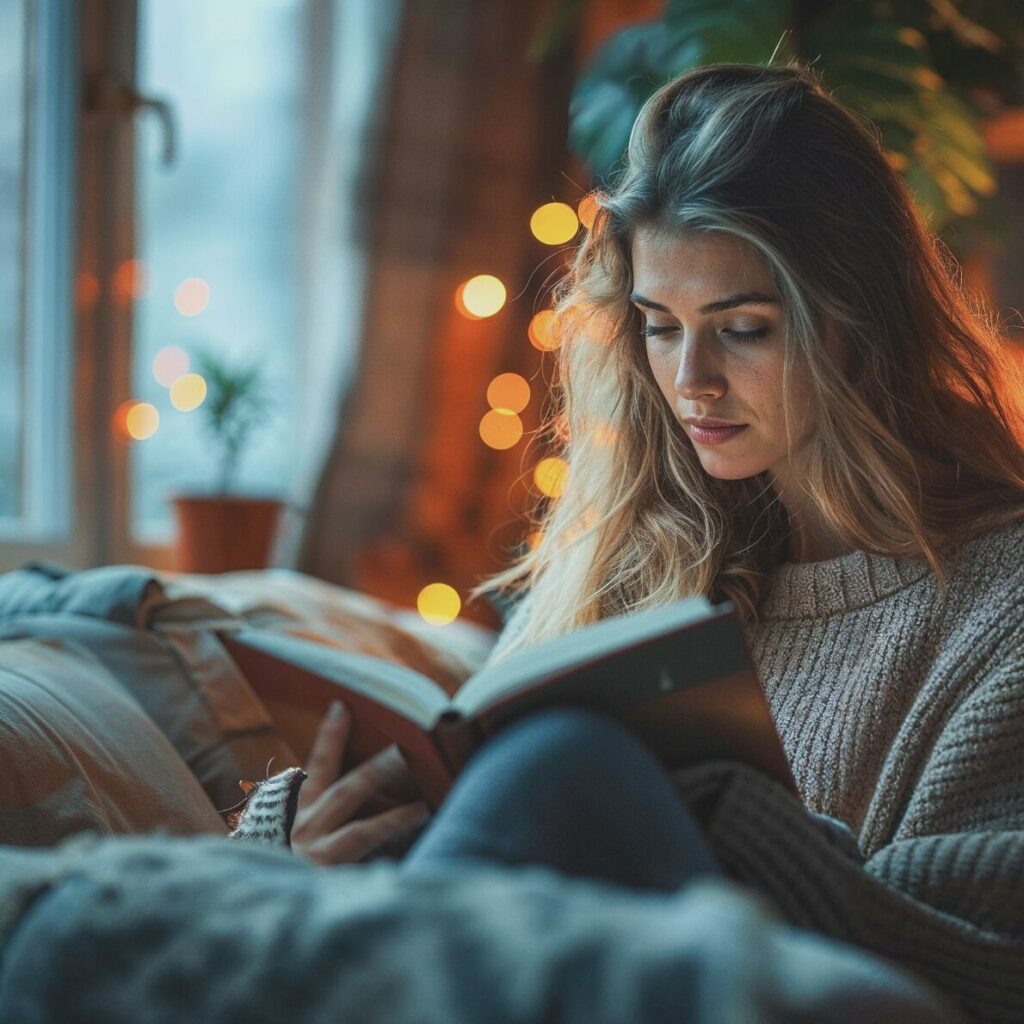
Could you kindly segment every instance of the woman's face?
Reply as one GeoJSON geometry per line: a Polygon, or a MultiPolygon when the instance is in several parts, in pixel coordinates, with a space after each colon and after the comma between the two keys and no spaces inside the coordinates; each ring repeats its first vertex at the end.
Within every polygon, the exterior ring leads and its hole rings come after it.
{"type": "MultiPolygon", "coordinates": [[[[783,369],[784,317],[770,271],[754,250],[741,240],[723,233],[667,233],[651,228],[637,231],[632,247],[633,301],[643,315],[646,351],[655,380],[678,421],[682,424],[708,475],[723,479],[744,479],[769,470],[776,481],[786,477],[788,458],[783,408],[783,369]],[[708,435],[690,420],[706,418],[745,426],[732,434],[708,435]]],[[[807,403],[799,394],[806,386],[802,375],[794,372],[794,451],[800,451],[812,431],[807,403]]]]}

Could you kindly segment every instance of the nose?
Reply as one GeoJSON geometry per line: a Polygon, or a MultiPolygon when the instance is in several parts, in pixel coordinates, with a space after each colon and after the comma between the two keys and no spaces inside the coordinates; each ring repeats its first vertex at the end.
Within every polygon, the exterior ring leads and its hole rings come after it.
{"type": "Polygon", "coordinates": [[[680,397],[690,400],[708,397],[721,397],[727,389],[726,381],[707,342],[692,335],[684,339],[680,347],[679,360],[674,383],[675,391],[680,397]]]}

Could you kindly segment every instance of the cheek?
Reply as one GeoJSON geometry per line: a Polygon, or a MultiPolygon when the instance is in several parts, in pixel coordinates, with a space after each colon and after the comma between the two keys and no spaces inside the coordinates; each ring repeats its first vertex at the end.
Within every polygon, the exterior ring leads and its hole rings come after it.
{"type": "Polygon", "coordinates": [[[780,366],[770,402],[774,417],[774,428],[780,440],[784,443],[786,436],[785,426],[786,398],[787,394],[794,448],[800,448],[814,431],[814,407],[810,382],[807,372],[798,367],[794,369],[788,392],[784,390],[782,375],[780,366]]]}
{"type": "Polygon", "coordinates": [[[676,363],[673,358],[663,352],[661,353],[649,346],[647,350],[647,359],[654,379],[659,389],[672,405],[675,388],[676,363]]]}

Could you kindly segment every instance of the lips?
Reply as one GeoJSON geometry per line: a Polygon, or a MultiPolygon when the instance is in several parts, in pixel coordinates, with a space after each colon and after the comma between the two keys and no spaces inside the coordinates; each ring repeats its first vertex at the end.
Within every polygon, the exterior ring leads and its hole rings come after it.
{"type": "Polygon", "coordinates": [[[721,443],[729,440],[737,435],[746,428],[747,424],[742,424],[719,427],[708,427],[691,422],[690,427],[691,435],[696,442],[706,445],[721,443]]]}

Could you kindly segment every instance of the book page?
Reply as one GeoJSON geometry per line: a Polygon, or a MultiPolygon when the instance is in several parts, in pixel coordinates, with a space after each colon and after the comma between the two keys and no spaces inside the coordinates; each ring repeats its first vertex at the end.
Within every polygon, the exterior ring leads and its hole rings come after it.
{"type": "Polygon", "coordinates": [[[660,636],[679,632],[689,625],[706,618],[715,612],[715,608],[704,596],[693,596],[660,608],[609,618],[581,628],[570,634],[549,640],[510,655],[504,660],[475,674],[455,694],[451,704],[467,718],[490,703],[507,698],[548,678],[564,675],[573,668],[601,658],[620,649],[633,647],[660,636]]]}
{"type": "MultiPolygon", "coordinates": [[[[274,663],[258,670],[262,676],[272,671],[278,675],[276,686],[287,688],[290,675],[297,682],[298,675],[316,678],[337,688],[337,698],[344,700],[346,691],[361,695],[400,714],[428,732],[442,711],[449,707],[448,694],[424,674],[373,656],[350,652],[279,633],[247,628],[225,639],[227,647],[246,648],[252,654],[274,663]]],[[[256,672],[250,665],[249,673],[256,672]]]]}

